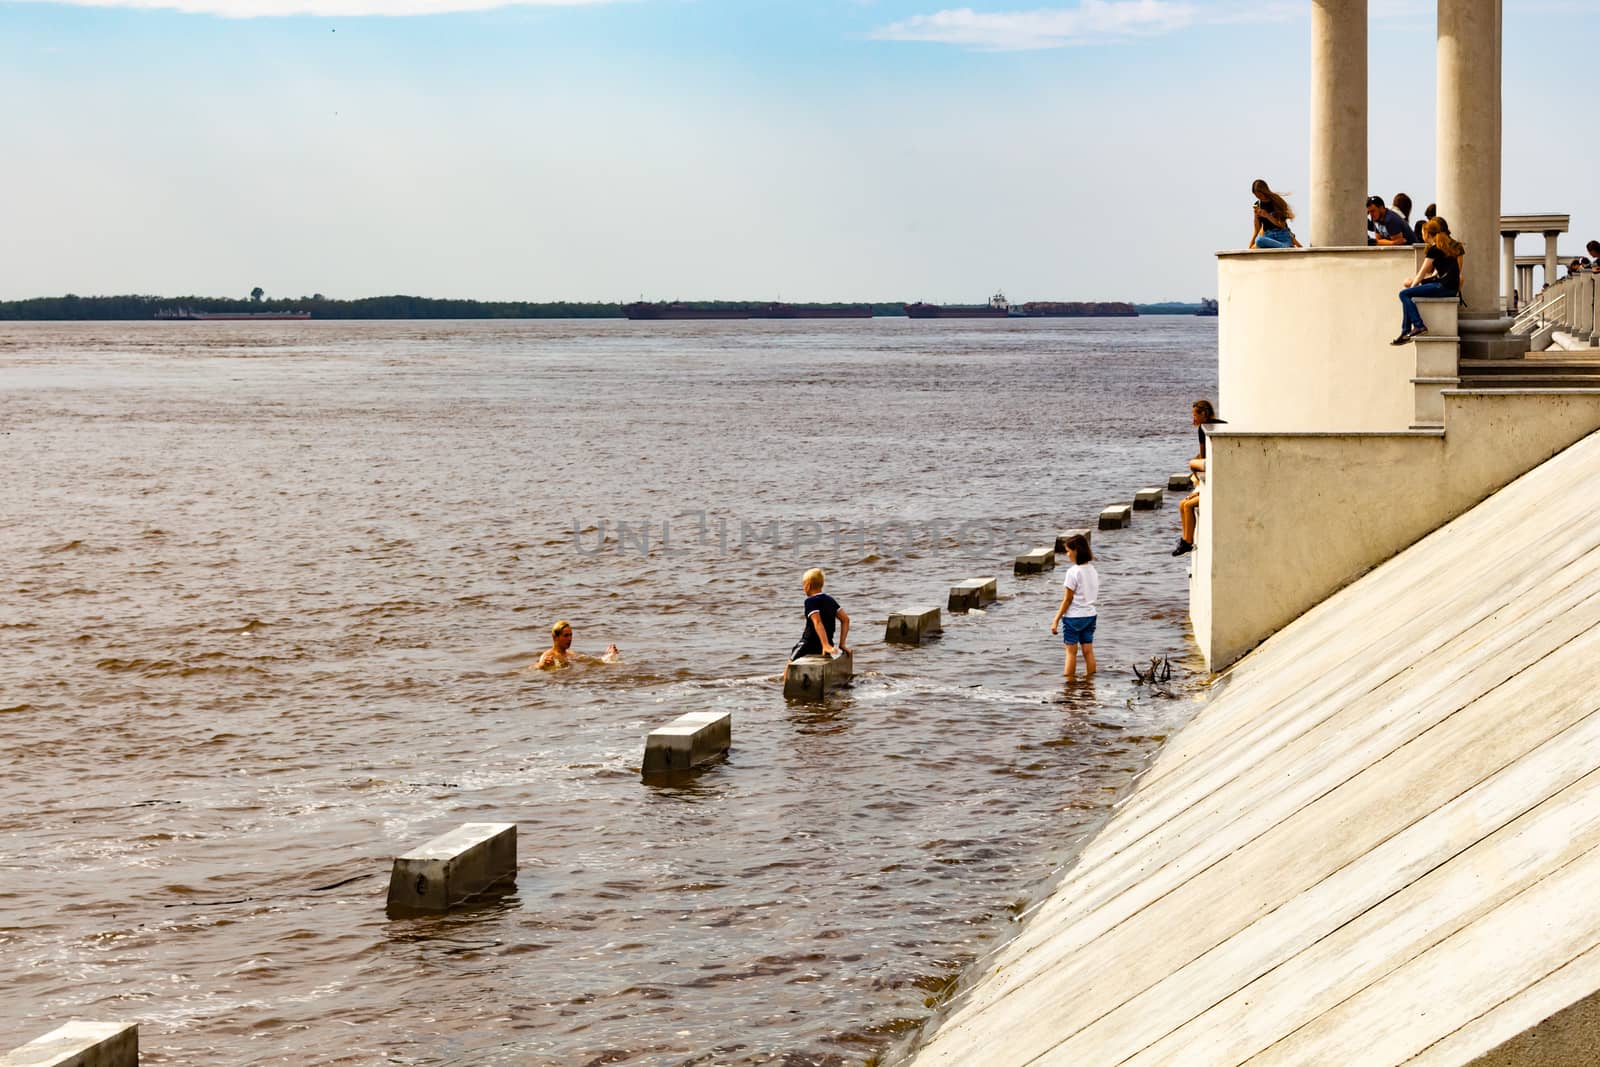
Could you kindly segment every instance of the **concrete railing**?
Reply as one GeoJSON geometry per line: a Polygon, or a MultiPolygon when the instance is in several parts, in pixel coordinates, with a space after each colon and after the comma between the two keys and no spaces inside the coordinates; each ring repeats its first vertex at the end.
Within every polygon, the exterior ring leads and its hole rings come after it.
{"type": "Polygon", "coordinates": [[[1363,247],[1219,252],[1218,412],[1233,425],[1282,432],[1405,430],[1414,422],[1413,368],[1388,345],[1402,324],[1398,293],[1404,281],[1417,270],[1420,253],[1417,246],[1363,247]]]}
{"type": "MultiPolygon", "coordinates": [[[[1223,670],[1254,646],[1367,571],[1459,515],[1506,484],[1600,427],[1600,390],[1444,391],[1444,429],[1374,433],[1259,433],[1220,427],[1209,435],[1207,476],[1204,480],[1191,582],[1191,619],[1197,641],[1211,670],[1223,670]]],[[[1492,566],[1493,546],[1485,546],[1485,566],[1492,566]]]]}

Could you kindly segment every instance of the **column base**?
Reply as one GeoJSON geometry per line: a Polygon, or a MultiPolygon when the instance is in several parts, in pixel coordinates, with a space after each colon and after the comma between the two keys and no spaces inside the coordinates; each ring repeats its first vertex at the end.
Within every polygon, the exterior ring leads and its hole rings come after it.
{"type": "Polygon", "coordinates": [[[1479,317],[1463,315],[1459,318],[1457,332],[1460,339],[1460,360],[1507,360],[1523,358],[1532,349],[1529,337],[1509,334],[1512,318],[1497,315],[1492,317],[1479,317]]]}

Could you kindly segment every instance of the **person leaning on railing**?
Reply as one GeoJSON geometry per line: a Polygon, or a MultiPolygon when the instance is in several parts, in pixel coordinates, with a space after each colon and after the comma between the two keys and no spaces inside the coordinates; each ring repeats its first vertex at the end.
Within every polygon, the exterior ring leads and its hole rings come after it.
{"type": "Polygon", "coordinates": [[[1399,294],[1403,317],[1400,333],[1390,344],[1401,345],[1428,332],[1414,301],[1418,297],[1459,297],[1465,247],[1450,235],[1448,224],[1442,217],[1435,217],[1424,224],[1424,241],[1427,248],[1423,265],[1416,275],[1408,279],[1399,294]]]}

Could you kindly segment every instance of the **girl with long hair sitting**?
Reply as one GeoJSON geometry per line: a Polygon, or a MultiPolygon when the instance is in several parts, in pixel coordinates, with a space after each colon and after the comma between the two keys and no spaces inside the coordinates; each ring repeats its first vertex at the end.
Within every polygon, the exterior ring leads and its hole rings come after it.
{"type": "Polygon", "coordinates": [[[1403,315],[1401,332],[1390,344],[1401,345],[1413,338],[1427,333],[1427,328],[1414,302],[1417,297],[1459,297],[1465,247],[1451,236],[1448,224],[1443,217],[1434,217],[1422,227],[1426,252],[1422,266],[1416,275],[1408,279],[1399,294],[1403,315]]]}
{"type": "Polygon", "coordinates": [[[1256,199],[1254,206],[1254,231],[1248,248],[1280,248],[1301,247],[1300,243],[1289,228],[1288,222],[1295,217],[1284,196],[1272,191],[1264,179],[1256,179],[1251,187],[1256,199]]]}

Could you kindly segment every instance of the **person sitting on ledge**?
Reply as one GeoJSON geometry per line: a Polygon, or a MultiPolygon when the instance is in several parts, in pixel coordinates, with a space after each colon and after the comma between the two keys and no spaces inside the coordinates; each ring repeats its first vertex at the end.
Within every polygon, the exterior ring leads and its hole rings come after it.
{"type": "Polygon", "coordinates": [[[1593,270],[1600,273],[1600,240],[1592,240],[1587,243],[1586,248],[1593,262],[1593,270]]]}
{"type": "Polygon", "coordinates": [[[552,647],[543,653],[535,665],[536,669],[543,670],[559,669],[571,666],[574,661],[594,665],[611,663],[620,658],[619,649],[613,642],[602,656],[596,657],[570,651],[574,631],[568,621],[560,620],[551,627],[552,647]]]}
{"type": "Polygon", "coordinates": [[[1367,198],[1366,205],[1368,220],[1368,245],[1391,246],[1415,244],[1415,234],[1402,216],[1386,206],[1382,196],[1372,195],[1367,198]]]}
{"type": "MultiPolygon", "coordinates": [[[[1192,424],[1197,428],[1199,447],[1197,454],[1189,463],[1192,480],[1197,484],[1204,472],[1206,463],[1206,426],[1216,424],[1222,424],[1226,421],[1217,417],[1209,400],[1199,399],[1192,406],[1192,424]]],[[[1179,504],[1181,536],[1171,555],[1178,556],[1193,551],[1200,495],[1198,488],[1179,504]]]]}
{"type": "Polygon", "coordinates": [[[1248,248],[1257,249],[1301,248],[1300,243],[1287,224],[1295,216],[1283,196],[1272,191],[1264,179],[1257,179],[1252,186],[1252,192],[1257,198],[1254,205],[1254,231],[1248,248]]]}
{"type": "Polygon", "coordinates": [[[1428,332],[1414,301],[1418,297],[1459,297],[1464,246],[1450,235],[1448,224],[1442,217],[1436,217],[1424,225],[1426,257],[1419,272],[1407,281],[1399,295],[1403,316],[1401,332],[1390,344],[1401,345],[1428,332]]]}

